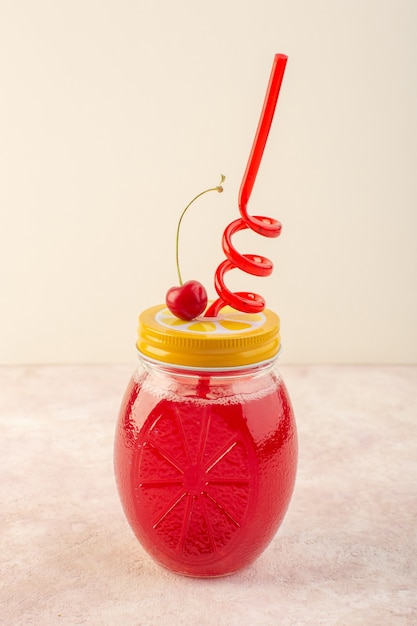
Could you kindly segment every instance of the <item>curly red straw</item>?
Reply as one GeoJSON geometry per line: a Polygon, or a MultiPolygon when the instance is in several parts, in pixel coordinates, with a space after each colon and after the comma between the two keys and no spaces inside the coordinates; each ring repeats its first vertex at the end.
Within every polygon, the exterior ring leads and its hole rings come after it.
{"type": "Polygon", "coordinates": [[[261,312],[265,306],[265,299],[258,294],[250,292],[232,292],[225,286],[224,275],[229,271],[235,268],[256,276],[267,276],[272,273],[273,265],[271,261],[265,257],[258,255],[239,253],[233,246],[231,242],[232,235],[241,230],[250,229],[259,234],[266,237],[276,237],[280,235],[281,229],[281,223],[277,220],[264,216],[250,216],[247,212],[247,207],[258,172],[274,115],[287,61],[287,56],[282,54],[276,54],[274,59],[263,107],[254,140],[239,192],[239,209],[241,217],[228,225],[223,234],[222,245],[226,258],[218,267],[215,274],[215,288],[219,296],[206,311],[205,317],[216,317],[224,306],[228,304],[235,309],[249,313],[261,312]]]}

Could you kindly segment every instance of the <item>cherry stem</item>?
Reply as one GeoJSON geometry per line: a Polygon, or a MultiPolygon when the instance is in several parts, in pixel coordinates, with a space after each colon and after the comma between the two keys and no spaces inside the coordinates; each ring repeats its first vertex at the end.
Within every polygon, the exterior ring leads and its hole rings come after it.
{"type": "Polygon", "coordinates": [[[182,286],[183,282],[180,269],[179,258],[179,240],[180,228],[182,220],[189,207],[199,198],[203,195],[209,192],[214,191],[223,192],[223,188],[222,185],[225,180],[225,176],[221,173],[221,178],[219,184],[215,187],[210,188],[205,190],[201,192],[192,199],[185,208],[182,213],[179,219],[177,228],[176,237],[176,264],[178,277],[180,286],[182,286]]]}

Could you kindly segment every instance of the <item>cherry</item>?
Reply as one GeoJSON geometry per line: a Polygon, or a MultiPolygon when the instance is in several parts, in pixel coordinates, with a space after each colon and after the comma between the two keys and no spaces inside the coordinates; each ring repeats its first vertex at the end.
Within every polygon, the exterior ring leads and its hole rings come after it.
{"type": "Polygon", "coordinates": [[[182,285],[173,287],[169,289],[166,295],[166,304],[172,314],[183,320],[191,320],[202,314],[206,307],[208,299],[206,290],[202,284],[195,280],[189,280],[182,285]]]}
{"type": "Polygon", "coordinates": [[[182,220],[186,212],[193,202],[206,193],[210,191],[218,191],[220,194],[223,190],[222,184],[226,178],[222,175],[219,185],[205,190],[193,198],[185,208],[180,217],[177,228],[176,239],[176,263],[178,276],[180,285],[170,288],[166,295],[166,304],[171,313],[177,317],[184,320],[191,320],[203,313],[207,305],[208,298],[206,290],[200,282],[195,280],[189,280],[183,284],[179,264],[179,233],[182,220]]]}

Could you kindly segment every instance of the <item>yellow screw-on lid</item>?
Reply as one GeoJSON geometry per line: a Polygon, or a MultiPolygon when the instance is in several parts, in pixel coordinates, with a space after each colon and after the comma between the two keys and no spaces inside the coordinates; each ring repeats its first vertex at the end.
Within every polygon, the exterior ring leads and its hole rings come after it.
{"type": "Polygon", "coordinates": [[[267,309],[258,314],[245,314],[228,307],[223,309],[221,314],[215,318],[206,318],[202,317],[189,321],[184,321],[177,318],[162,304],[143,311],[139,318],[137,349],[141,354],[153,360],[176,365],[199,368],[223,368],[245,366],[272,359],[278,354],[280,347],[280,319],[273,311],[267,309]]]}

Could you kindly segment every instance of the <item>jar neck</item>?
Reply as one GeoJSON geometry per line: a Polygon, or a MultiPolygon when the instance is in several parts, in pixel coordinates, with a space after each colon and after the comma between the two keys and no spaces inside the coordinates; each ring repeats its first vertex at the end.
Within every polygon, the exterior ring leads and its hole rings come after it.
{"type": "Polygon", "coordinates": [[[277,356],[270,360],[243,366],[224,368],[195,368],[162,362],[151,359],[138,352],[139,362],[146,371],[173,376],[188,377],[223,377],[235,378],[247,375],[259,375],[270,372],[274,367],[277,360],[277,356]]]}

